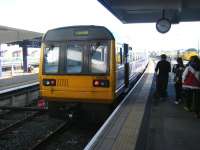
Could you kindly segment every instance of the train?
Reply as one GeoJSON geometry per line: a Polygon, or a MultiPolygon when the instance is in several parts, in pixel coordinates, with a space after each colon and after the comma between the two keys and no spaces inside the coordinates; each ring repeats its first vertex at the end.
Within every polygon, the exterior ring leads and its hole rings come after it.
{"type": "Polygon", "coordinates": [[[182,59],[186,61],[190,61],[190,58],[193,56],[198,56],[198,54],[197,50],[190,49],[185,51],[181,54],[182,59]]]}
{"type": "Polygon", "coordinates": [[[48,108],[54,115],[56,110],[67,108],[70,106],[77,105],[84,107],[91,106],[96,109],[94,106],[110,106],[116,103],[118,97],[128,89],[130,85],[144,70],[148,63],[148,54],[145,52],[135,52],[131,45],[125,41],[113,32],[112,32],[103,26],[85,25],[80,26],[73,26],[56,28],[47,31],[42,40],[40,64],[39,69],[40,91],[41,96],[48,104],[48,108]]]}

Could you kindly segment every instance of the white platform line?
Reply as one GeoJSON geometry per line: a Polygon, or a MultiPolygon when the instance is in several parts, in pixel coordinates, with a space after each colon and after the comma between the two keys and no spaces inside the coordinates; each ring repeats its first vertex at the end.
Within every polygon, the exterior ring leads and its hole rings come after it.
{"type": "Polygon", "coordinates": [[[7,89],[3,90],[0,91],[0,94],[4,94],[10,92],[18,90],[29,87],[37,85],[39,85],[39,82],[35,82],[33,83],[20,86],[7,89]]]}

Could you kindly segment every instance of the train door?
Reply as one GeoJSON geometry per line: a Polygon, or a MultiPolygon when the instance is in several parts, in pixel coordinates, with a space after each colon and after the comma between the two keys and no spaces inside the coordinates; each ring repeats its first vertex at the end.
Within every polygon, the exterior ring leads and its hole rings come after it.
{"type": "Polygon", "coordinates": [[[124,50],[124,69],[125,67],[124,72],[124,83],[126,88],[128,88],[129,84],[129,67],[128,56],[128,52],[129,48],[128,50],[128,44],[123,44],[124,50]]]}
{"type": "Polygon", "coordinates": [[[116,53],[116,64],[117,62],[116,71],[116,80],[117,78],[116,85],[116,91],[117,95],[118,95],[123,92],[124,88],[127,88],[129,84],[129,65],[127,57],[128,55],[128,44],[117,44],[116,53]]]}
{"type": "Polygon", "coordinates": [[[117,63],[116,68],[116,87],[117,93],[119,93],[120,94],[122,89],[124,85],[124,59],[123,55],[124,53],[123,46],[121,44],[117,44],[116,51],[116,65],[117,63]]]}

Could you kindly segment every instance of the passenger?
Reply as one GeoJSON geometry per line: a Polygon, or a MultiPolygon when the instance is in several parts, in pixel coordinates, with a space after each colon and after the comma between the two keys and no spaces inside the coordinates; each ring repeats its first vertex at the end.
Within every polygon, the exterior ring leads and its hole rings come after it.
{"type": "Polygon", "coordinates": [[[183,85],[184,90],[185,88],[185,92],[186,96],[185,95],[184,109],[187,111],[191,111],[192,109],[195,113],[195,115],[198,119],[200,116],[200,98],[199,100],[200,94],[200,58],[199,60],[198,56],[192,56],[189,65],[188,65],[183,73],[182,79],[183,85]]]}
{"type": "Polygon", "coordinates": [[[28,71],[30,74],[33,70],[34,69],[32,65],[29,64],[28,67],[28,71]]]}
{"type": "Polygon", "coordinates": [[[156,90],[157,96],[162,97],[167,97],[167,88],[168,82],[169,72],[171,71],[171,67],[170,63],[166,60],[167,56],[164,54],[161,55],[161,59],[157,64],[155,70],[155,71],[157,75],[156,86],[156,90]]]}
{"type": "Polygon", "coordinates": [[[181,57],[178,57],[177,60],[177,64],[174,65],[172,70],[174,74],[174,80],[175,84],[174,84],[176,96],[176,98],[174,102],[175,104],[179,104],[182,100],[182,76],[184,69],[184,65],[181,57]]]}

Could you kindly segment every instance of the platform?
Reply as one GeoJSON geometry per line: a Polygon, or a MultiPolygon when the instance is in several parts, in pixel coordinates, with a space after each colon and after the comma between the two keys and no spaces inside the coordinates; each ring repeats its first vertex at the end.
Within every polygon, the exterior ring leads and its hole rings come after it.
{"type": "Polygon", "coordinates": [[[16,75],[14,76],[10,76],[5,78],[1,78],[0,81],[0,91],[5,90],[7,89],[16,87],[21,86],[26,84],[30,84],[33,83],[38,82],[38,74],[25,73],[25,74],[16,75]]]}
{"type": "MultiPolygon", "coordinates": [[[[162,100],[156,101],[157,100],[151,97],[150,101],[152,102],[150,108],[151,114],[148,123],[148,129],[147,127],[148,135],[147,142],[145,150],[199,150],[200,148],[200,119],[195,118],[194,114],[191,112],[186,112],[183,108],[183,104],[175,105],[174,102],[175,97],[173,81],[172,75],[171,74],[168,89],[169,96],[167,100],[163,101],[162,100]]],[[[152,91],[154,91],[154,85],[152,91]]]]}
{"type": "Polygon", "coordinates": [[[142,78],[140,82],[135,88],[127,97],[126,101],[123,102],[105,123],[85,148],[85,150],[89,149],[102,150],[169,150],[199,150],[200,144],[199,140],[200,136],[200,120],[195,118],[191,112],[185,112],[182,105],[175,105],[174,102],[174,92],[173,77],[171,73],[169,82],[168,91],[169,97],[164,100],[159,100],[154,98],[153,94],[155,90],[155,80],[153,72],[154,72],[154,64],[151,62],[147,70],[142,78]]]}

